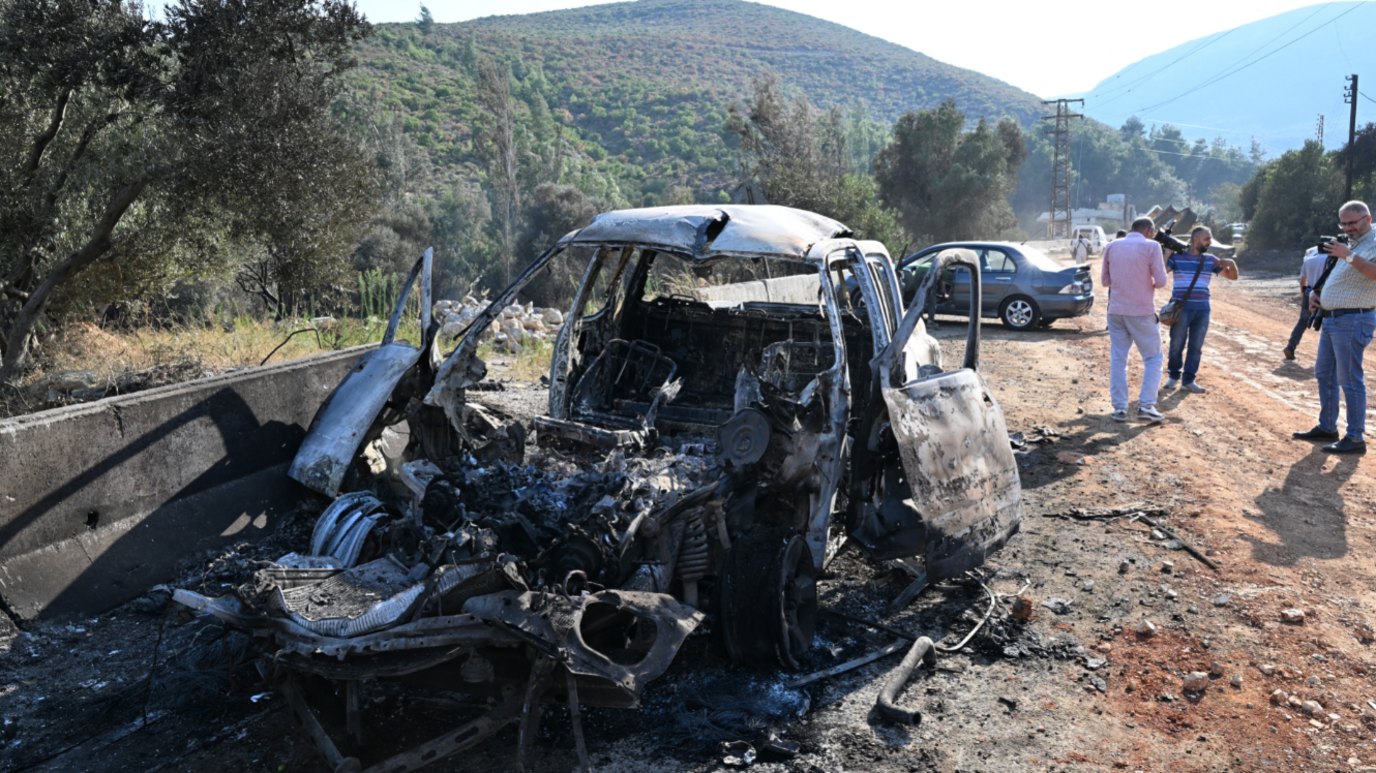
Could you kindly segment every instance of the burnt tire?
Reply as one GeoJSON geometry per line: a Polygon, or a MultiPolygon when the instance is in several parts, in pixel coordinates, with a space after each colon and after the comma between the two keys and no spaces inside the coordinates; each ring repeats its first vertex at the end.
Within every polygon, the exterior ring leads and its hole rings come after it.
{"type": "Polygon", "coordinates": [[[813,642],[817,612],[816,574],[811,551],[803,537],[787,530],[757,529],[741,535],[733,545],[720,576],[718,614],[725,647],[732,661],[737,663],[774,661],[788,668],[797,668],[813,642]]]}
{"type": "Polygon", "coordinates": [[[1026,330],[1036,327],[1040,321],[1041,317],[1040,309],[1034,300],[1025,296],[1017,296],[1007,299],[1000,305],[999,316],[1004,326],[1014,330],[1026,330]]]}

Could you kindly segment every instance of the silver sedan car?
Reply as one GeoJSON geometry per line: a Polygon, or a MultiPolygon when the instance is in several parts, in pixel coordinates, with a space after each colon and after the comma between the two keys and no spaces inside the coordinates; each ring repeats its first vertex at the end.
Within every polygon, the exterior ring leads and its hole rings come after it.
{"type": "MultiPolygon", "coordinates": [[[[960,242],[935,245],[905,258],[899,264],[899,276],[905,303],[910,304],[937,255],[948,249],[959,248],[973,250],[979,257],[982,277],[980,311],[982,317],[997,317],[1008,327],[1017,330],[1050,325],[1054,320],[1088,314],[1094,302],[1092,279],[1087,266],[1062,267],[1039,250],[1015,243],[995,242],[960,242]]],[[[965,268],[949,270],[937,284],[936,309],[937,313],[967,316],[971,310],[969,273],[965,268]]]]}

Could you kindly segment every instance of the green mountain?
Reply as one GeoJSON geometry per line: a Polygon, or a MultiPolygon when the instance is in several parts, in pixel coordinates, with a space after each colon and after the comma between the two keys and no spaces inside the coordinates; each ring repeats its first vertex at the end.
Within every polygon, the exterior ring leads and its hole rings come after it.
{"type": "Polygon", "coordinates": [[[362,65],[355,73],[355,86],[418,143],[432,163],[430,175],[416,187],[433,195],[447,189],[455,180],[480,178],[472,131],[480,112],[476,97],[476,63],[488,55],[509,68],[527,153],[526,175],[575,185],[613,204],[650,205],[691,196],[696,201],[717,200],[736,178],[734,139],[724,129],[728,107],[751,96],[752,80],[774,72],[787,92],[804,96],[818,107],[844,109],[853,128],[888,126],[906,110],[933,107],[950,97],[969,118],[1015,116],[1025,125],[1041,113],[1038,98],[995,79],[936,61],[922,54],[811,16],[740,0],[643,0],[519,16],[495,16],[460,24],[385,24],[357,51],[362,65]],[[563,159],[554,168],[537,159],[563,159]]]}

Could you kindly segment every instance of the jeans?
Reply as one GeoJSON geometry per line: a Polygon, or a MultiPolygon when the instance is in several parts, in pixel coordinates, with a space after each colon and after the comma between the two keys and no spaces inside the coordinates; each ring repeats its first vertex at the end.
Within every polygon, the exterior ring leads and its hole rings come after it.
{"type": "Polygon", "coordinates": [[[1308,297],[1310,290],[1304,287],[1299,319],[1291,333],[1287,346],[1292,352],[1296,349],[1300,342],[1304,332],[1309,327],[1310,321],[1310,317],[1308,297]]]}
{"type": "Polygon", "coordinates": [[[1376,311],[1324,318],[1314,370],[1319,389],[1320,404],[1319,429],[1332,432],[1337,430],[1339,388],[1345,397],[1347,417],[1347,437],[1355,441],[1363,441],[1367,404],[1363,365],[1364,351],[1376,331],[1376,311]]]}
{"type": "Polygon", "coordinates": [[[1111,358],[1110,391],[1111,401],[1115,410],[1126,410],[1129,400],[1129,389],[1127,377],[1127,360],[1130,349],[1135,343],[1143,361],[1144,372],[1139,399],[1139,408],[1155,405],[1160,384],[1162,356],[1160,328],[1155,315],[1143,316],[1108,314],[1108,325],[1111,358]]]}
{"type": "Polygon", "coordinates": [[[1209,327],[1210,309],[1188,309],[1183,310],[1181,316],[1170,329],[1170,343],[1167,367],[1171,379],[1180,379],[1182,374],[1182,352],[1184,355],[1183,382],[1187,384],[1194,382],[1200,364],[1204,342],[1209,327]]]}

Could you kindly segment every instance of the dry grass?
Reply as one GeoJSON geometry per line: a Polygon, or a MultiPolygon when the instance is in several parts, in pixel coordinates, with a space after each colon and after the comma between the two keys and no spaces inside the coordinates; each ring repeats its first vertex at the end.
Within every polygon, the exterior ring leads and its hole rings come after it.
{"type": "MultiPolygon", "coordinates": [[[[37,368],[27,373],[17,388],[7,385],[0,389],[0,417],[17,415],[93,399],[187,381],[240,368],[279,363],[362,344],[381,342],[388,320],[379,317],[261,320],[220,308],[204,322],[105,328],[90,322],[69,322],[45,348],[37,368]]],[[[480,344],[479,354],[500,376],[534,382],[548,373],[553,350],[553,340],[530,342],[514,355],[495,349],[489,336],[480,344]]],[[[419,320],[407,313],[398,332],[398,340],[419,341],[419,320]]]]}
{"type": "MultiPolygon", "coordinates": [[[[61,338],[60,347],[45,361],[43,369],[30,374],[25,383],[39,381],[48,373],[72,370],[94,370],[114,385],[120,373],[143,370],[174,362],[197,361],[206,370],[218,372],[243,367],[260,365],[271,354],[271,362],[279,362],[381,340],[386,328],[385,321],[372,318],[365,320],[347,319],[322,321],[315,324],[305,320],[261,321],[248,317],[239,317],[221,324],[205,325],[177,325],[108,331],[86,322],[68,324],[61,338]],[[298,330],[307,330],[286,340],[289,335],[298,330]]],[[[418,323],[412,320],[402,326],[397,338],[418,340],[418,323]]]]}
{"type": "MultiPolygon", "coordinates": [[[[106,389],[108,394],[119,394],[193,379],[239,368],[278,363],[367,343],[379,342],[386,331],[386,320],[365,319],[260,321],[247,316],[208,325],[169,325],[107,330],[88,322],[69,323],[42,362],[42,367],[27,374],[18,390],[9,389],[0,399],[0,415],[14,415],[70,402],[66,394],[56,400],[48,400],[49,380],[58,374],[74,371],[93,371],[96,389],[106,389]]],[[[534,382],[548,372],[554,344],[550,340],[527,344],[517,355],[494,350],[490,340],[481,343],[478,355],[501,368],[503,376],[534,382]]],[[[419,324],[414,318],[403,323],[396,338],[413,342],[419,339],[419,324]]]]}
{"type": "Polygon", "coordinates": [[[517,380],[534,382],[549,373],[554,346],[550,339],[524,345],[522,350],[514,356],[493,351],[489,341],[479,346],[479,356],[489,363],[500,364],[505,370],[504,375],[517,380]]]}
{"type": "MultiPolygon", "coordinates": [[[[17,389],[7,386],[0,393],[0,416],[16,415],[106,395],[121,394],[185,381],[265,362],[276,363],[382,340],[387,322],[376,318],[267,321],[241,316],[205,324],[150,325],[129,329],[104,329],[90,322],[69,323],[44,353],[40,367],[26,374],[17,389]],[[74,393],[49,391],[53,381],[59,374],[90,370],[89,378],[80,379],[91,387],[74,393]]],[[[419,321],[411,319],[402,323],[397,339],[419,341],[419,321]]]]}

